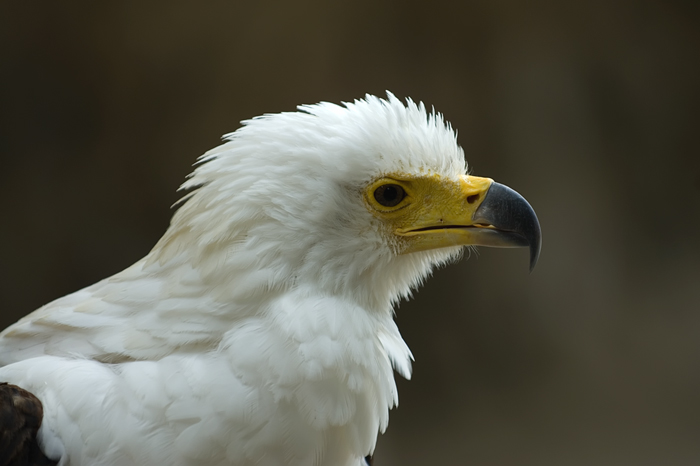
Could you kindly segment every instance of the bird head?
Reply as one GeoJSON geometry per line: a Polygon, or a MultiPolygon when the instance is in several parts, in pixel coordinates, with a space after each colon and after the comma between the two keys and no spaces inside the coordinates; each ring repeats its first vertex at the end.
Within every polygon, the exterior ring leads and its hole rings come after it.
{"type": "Polygon", "coordinates": [[[464,155],[449,124],[441,116],[410,100],[404,104],[389,93],[387,100],[371,96],[340,106],[328,103],[300,106],[298,112],[271,114],[244,121],[241,128],[225,137],[226,143],[202,155],[194,172],[181,188],[191,190],[176,213],[167,232],[151,253],[153,263],[186,263],[208,279],[225,287],[233,282],[237,293],[279,290],[312,285],[330,293],[351,295],[367,307],[383,308],[406,295],[428,275],[434,266],[450,261],[468,246],[530,247],[532,268],[540,251],[540,230],[534,211],[518,193],[492,180],[468,175],[464,155]]]}

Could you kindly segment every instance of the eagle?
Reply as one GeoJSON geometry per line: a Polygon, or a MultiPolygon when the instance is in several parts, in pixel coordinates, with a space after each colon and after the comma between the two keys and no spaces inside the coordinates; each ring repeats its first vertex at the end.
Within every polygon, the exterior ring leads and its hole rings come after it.
{"type": "Polygon", "coordinates": [[[537,261],[541,245],[540,225],[532,208],[519,193],[490,179],[470,175],[454,131],[441,115],[410,99],[402,101],[389,92],[385,99],[370,95],[349,103],[302,105],[294,112],[267,114],[246,121],[219,146],[201,156],[181,189],[185,192],[164,235],[144,258],[113,276],[47,304],[0,333],[0,457],[2,464],[108,465],[360,466],[369,463],[379,433],[387,428],[390,409],[398,404],[394,372],[410,379],[412,357],[394,321],[394,306],[413,291],[436,268],[459,258],[466,247],[529,247],[531,270],[537,261]]]}

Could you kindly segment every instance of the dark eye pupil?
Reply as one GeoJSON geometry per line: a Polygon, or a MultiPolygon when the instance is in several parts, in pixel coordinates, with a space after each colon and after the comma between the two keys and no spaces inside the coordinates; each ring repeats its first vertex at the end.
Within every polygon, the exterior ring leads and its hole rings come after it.
{"type": "Polygon", "coordinates": [[[395,200],[398,196],[398,192],[396,188],[392,186],[387,186],[385,190],[383,192],[383,196],[385,200],[391,202],[395,200]]]}
{"type": "Polygon", "coordinates": [[[398,205],[402,201],[405,196],[405,192],[401,186],[390,184],[388,185],[383,185],[377,188],[374,193],[374,196],[377,202],[382,205],[388,207],[392,207],[398,205]]]}

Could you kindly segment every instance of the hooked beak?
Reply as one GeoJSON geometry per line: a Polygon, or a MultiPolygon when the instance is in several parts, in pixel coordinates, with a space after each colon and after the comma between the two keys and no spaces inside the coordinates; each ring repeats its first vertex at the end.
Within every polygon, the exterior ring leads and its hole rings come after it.
{"type": "Polygon", "coordinates": [[[407,184],[406,189],[415,192],[414,199],[427,199],[422,203],[414,203],[416,212],[406,215],[395,233],[406,240],[405,253],[455,246],[466,245],[508,248],[521,247],[528,247],[530,252],[530,271],[534,268],[538,260],[541,247],[541,231],[538,219],[532,207],[521,195],[512,189],[491,179],[465,175],[455,184],[445,183],[438,180],[423,180],[419,183],[407,184]]]}
{"type": "Polygon", "coordinates": [[[528,247],[530,252],[530,272],[534,269],[539,257],[541,246],[541,229],[535,211],[521,195],[509,187],[499,183],[493,182],[481,204],[474,213],[472,220],[475,226],[485,226],[478,229],[475,237],[477,245],[495,247],[528,247]]]}

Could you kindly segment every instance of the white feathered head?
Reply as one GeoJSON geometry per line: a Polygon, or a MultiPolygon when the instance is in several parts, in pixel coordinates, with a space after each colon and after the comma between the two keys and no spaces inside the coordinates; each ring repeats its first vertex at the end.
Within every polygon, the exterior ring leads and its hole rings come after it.
{"type": "Polygon", "coordinates": [[[151,254],[151,260],[161,263],[186,261],[203,274],[234,282],[237,287],[269,291],[311,284],[323,291],[352,295],[366,306],[384,308],[393,301],[408,294],[435,266],[456,257],[466,245],[531,246],[535,260],[539,247],[539,226],[530,206],[516,193],[489,179],[467,176],[463,151],[456,142],[456,134],[441,116],[410,100],[405,105],[390,93],[387,100],[372,96],[341,106],[328,103],[300,106],[298,112],[270,114],[244,121],[241,128],[225,137],[227,142],[203,155],[182,189],[191,190],[172,219],[171,226],[151,254]]]}

